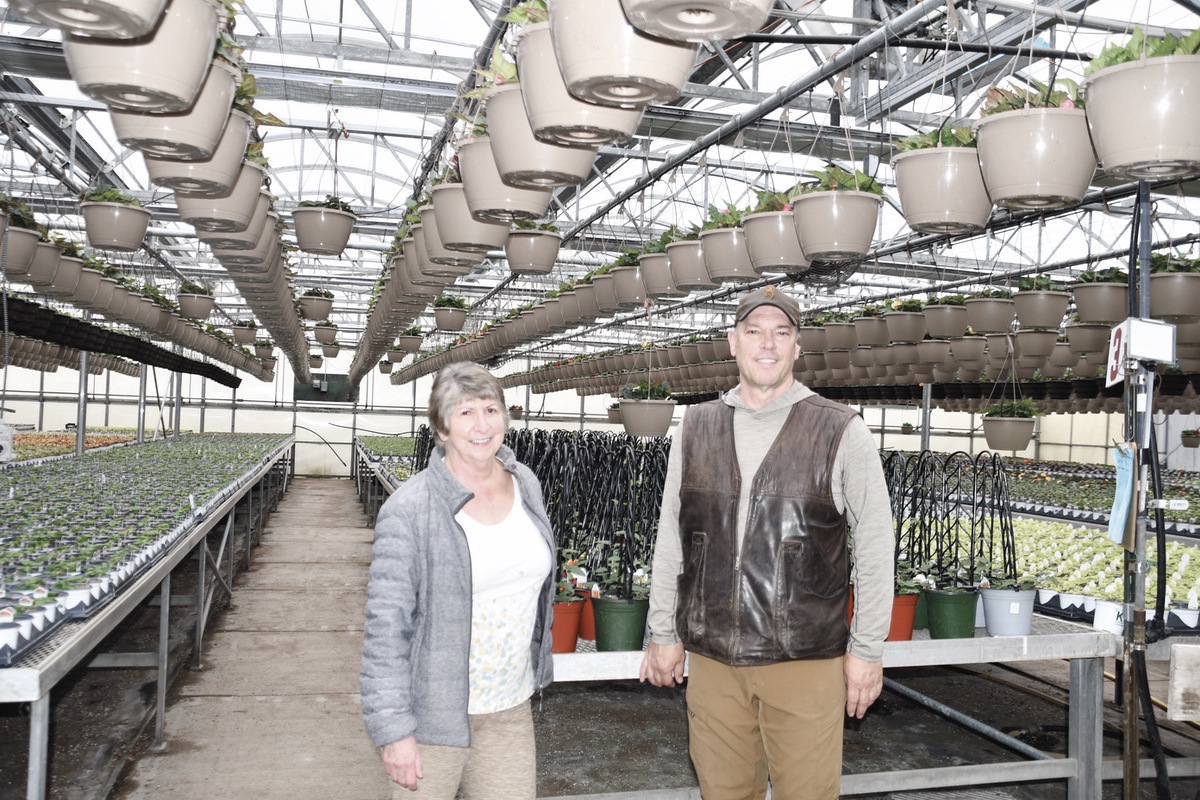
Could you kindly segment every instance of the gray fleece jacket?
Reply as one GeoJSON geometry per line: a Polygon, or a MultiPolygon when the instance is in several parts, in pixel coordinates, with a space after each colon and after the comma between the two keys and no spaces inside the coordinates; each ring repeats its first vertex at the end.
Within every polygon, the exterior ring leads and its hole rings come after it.
{"type": "MultiPolygon", "coordinates": [[[[361,703],[366,730],[377,747],[412,736],[424,744],[467,747],[470,743],[468,716],[468,660],[471,635],[472,581],[469,549],[464,532],[453,516],[474,496],[453,477],[439,453],[432,454],[428,468],[406,481],[383,506],[377,519],[367,598],[361,678],[361,703]]],[[[552,682],[551,633],[554,573],[547,574],[530,647],[532,669],[538,691],[552,682]]],[[[553,554],[556,548],[536,476],[516,460],[510,448],[502,446],[497,456],[506,470],[516,476],[523,504],[553,554]]]]}

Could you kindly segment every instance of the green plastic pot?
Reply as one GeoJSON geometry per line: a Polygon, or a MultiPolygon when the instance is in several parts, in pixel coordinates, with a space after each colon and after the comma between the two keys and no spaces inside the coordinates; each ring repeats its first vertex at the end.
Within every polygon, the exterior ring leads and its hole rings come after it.
{"type": "Polygon", "coordinates": [[[596,648],[599,652],[642,650],[648,607],[648,598],[628,600],[605,598],[593,598],[596,635],[596,648]]]}
{"type": "Polygon", "coordinates": [[[923,594],[925,598],[930,635],[932,639],[970,638],[974,637],[974,624],[978,599],[976,590],[962,591],[947,591],[924,589],[923,594]]]}

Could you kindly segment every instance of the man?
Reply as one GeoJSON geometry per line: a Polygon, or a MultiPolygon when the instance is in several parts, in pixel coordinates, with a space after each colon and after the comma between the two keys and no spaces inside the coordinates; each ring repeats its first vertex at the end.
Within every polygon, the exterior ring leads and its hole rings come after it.
{"type": "Polygon", "coordinates": [[[893,590],[893,544],[890,502],[878,453],[866,424],[850,407],[822,399],[792,377],[798,353],[799,304],[772,285],[742,298],[728,339],[739,370],[740,384],[722,399],[690,408],[672,444],[652,571],[649,645],[640,670],[642,680],[663,687],[683,681],[685,649],[690,653],[687,701],[691,755],[705,800],[761,800],[769,778],[775,800],[839,797],[844,713],[861,718],[882,689],[882,645],[888,631],[893,590]],[[853,625],[847,627],[846,610],[850,580],[856,591],[853,625]]]}

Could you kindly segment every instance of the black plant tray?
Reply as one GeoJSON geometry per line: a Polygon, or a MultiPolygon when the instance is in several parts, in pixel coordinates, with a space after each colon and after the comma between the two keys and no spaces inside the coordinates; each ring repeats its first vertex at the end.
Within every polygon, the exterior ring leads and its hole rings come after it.
{"type": "Polygon", "coordinates": [[[31,639],[14,650],[4,647],[0,647],[0,667],[8,667],[22,658],[29,652],[37,647],[60,626],[70,618],[65,613],[59,615],[55,621],[39,632],[37,636],[31,639]]]}

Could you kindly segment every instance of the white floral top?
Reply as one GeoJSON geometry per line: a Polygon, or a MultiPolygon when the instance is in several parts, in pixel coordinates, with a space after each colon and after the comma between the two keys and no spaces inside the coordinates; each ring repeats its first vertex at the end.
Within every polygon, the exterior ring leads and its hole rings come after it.
{"type": "Polygon", "coordinates": [[[514,506],[504,520],[494,525],[486,525],[461,512],[455,517],[466,533],[471,558],[472,578],[472,622],[469,661],[469,714],[493,713],[514,707],[525,701],[534,690],[530,651],[539,598],[545,581],[553,566],[551,553],[523,506],[519,488],[514,480],[514,506]]]}

